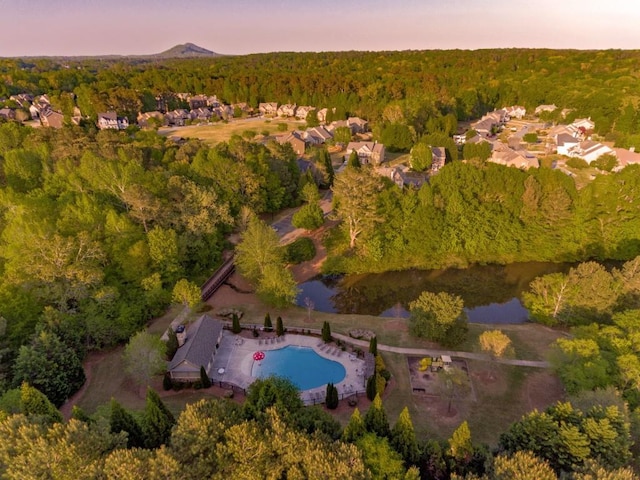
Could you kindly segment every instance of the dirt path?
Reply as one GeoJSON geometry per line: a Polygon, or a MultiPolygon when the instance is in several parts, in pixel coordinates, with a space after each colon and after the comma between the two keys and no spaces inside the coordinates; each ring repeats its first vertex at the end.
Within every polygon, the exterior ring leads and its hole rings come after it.
{"type": "Polygon", "coordinates": [[[67,420],[71,417],[73,406],[75,406],[84,395],[91,381],[92,377],[93,367],[107,356],[112,354],[112,351],[100,351],[89,353],[83,364],[83,368],[86,378],[84,383],[78,391],[59,408],[65,420],[67,420]]]}

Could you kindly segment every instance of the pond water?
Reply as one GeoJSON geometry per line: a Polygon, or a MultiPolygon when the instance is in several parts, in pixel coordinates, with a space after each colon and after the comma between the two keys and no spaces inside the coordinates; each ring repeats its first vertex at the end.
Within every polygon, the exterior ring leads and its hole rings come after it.
{"type": "Polygon", "coordinates": [[[558,272],[567,272],[574,264],[558,263],[528,262],[505,265],[474,266],[464,269],[424,270],[413,270],[375,274],[339,276],[321,276],[299,285],[300,291],[296,301],[299,306],[307,308],[308,303],[313,302],[313,309],[317,311],[347,314],[361,314],[400,318],[408,316],[408,305],[424,291],[447,292],[462,297],[470,323],[521,323],[528,320],[528,312],[520,300],[523,291],[527,290],[530,282],[538,276],[558,272]]]}

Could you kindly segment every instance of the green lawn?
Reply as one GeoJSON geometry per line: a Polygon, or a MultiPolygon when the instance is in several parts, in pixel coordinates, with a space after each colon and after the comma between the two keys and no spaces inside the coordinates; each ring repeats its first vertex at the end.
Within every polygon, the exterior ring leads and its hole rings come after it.
{"type": "Polygon", "coordinates": [[[202,140],[209,145],[214,145],[217,143],[227,141],[234,135],[242,135],[243,132],[250,130],[261,136],[262,132],[267,131],[270,135],[282,133],[279,129],[279,124],[287,124],[287,131],[304,127],[304,122],[284,119],[274,119],[248,118],[235,120],[228,123],[218,122],[211,125],[199,125],[179,127],[164,127],[159,129],[158,134],[166,136],[176,136],[184,138],[197,138],[202,140]]]}

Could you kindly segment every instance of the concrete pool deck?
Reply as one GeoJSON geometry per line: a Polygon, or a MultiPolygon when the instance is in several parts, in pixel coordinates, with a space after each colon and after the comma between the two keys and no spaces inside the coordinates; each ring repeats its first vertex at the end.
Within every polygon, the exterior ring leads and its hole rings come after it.
{"type": "MultiPolygon", "coordinates": [[[[340,382],[336,384],[340,398],[344,398],[356,393],[364,391],[366,380],[363,375],[365,362],[354,355],[343,351],[338,347],[325,344],[320,338],[311,336],[292,334],[287,334],[282,337],[273,337],[245,338],[225,330],[216,355],[210,374],[213,381],[229,383],[245,389],[258,378],[251,375],[254,360],[252,355],[257,351],[269,351],[283,348],[292,345],[312,348],[316,353],[324,358],[338,362],[344,366],[346,373],[345,378],[340,382]],[[219,373],[219,369],[224,369],[224,373],[219,373]]],[[[301,397],[306,404],[320,403],[325,401],[326,389],[326,385],[301,392],[301,397]]]]}

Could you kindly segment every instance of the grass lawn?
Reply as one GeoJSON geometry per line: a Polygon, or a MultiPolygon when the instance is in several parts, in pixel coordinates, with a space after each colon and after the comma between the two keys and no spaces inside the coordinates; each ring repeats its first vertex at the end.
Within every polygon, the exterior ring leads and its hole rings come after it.
{"type": "Polygon", "coordinates": [[[287,124],[287,131],[291,131],[304,125],[304,122],[287,119],[266,119],[255,117],[250,118],[240,119],[234,120],[228,123],[219,122],[208,125],[198,125],[179,127],[164,127],[159,129],[158,134],[166,136],[176,136],[184,138],[197,138],[202,140],[209,145],[214,145],[220,142],[228,141],[232,135],[239,135],[248,130],[252,130],[259,136],[265,131],[274,134],[285,133],[279,130],[279,124],[287,124]]]}

